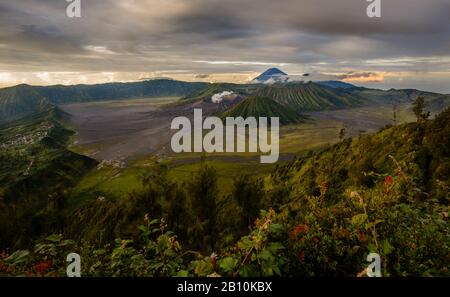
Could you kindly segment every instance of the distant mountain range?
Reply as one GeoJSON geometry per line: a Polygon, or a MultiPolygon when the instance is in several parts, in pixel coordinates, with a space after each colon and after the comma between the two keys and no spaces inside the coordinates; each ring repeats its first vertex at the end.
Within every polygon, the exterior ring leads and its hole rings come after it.
{"type": "Polygon", "coordinates": [[[335,88],[349,89],[358,88],[355,85],[340,81],[318,81],[317,84],[328,87],[335,88]]]}
{"type": "Polygon", "coordinates": [[[111,83],[91,85],[83,85],[65,86],[61,85],[49,86],[32,86],[23,84],[12,87],[0,89],[0,122],[4,122],[19,118],[31,113],[41,111],[52,105],[57,105],[71,103],[110,100],[141,98],[164,97],[181,97],[206,88],[210,84],[198,82],[186,82],[163,79],[138,82],[124,83],[111,83]]]}
{"type": "MultiPolygon", "coordinates": [[[[229,100],[220,103],[219,111],[227,110],[242,102],[241,111],[246,104],[246,97],[270,98],[275,102],[289,110],[297,112],[329,110],[377,104],[399,104],[411,102],[419,96],[424,96],[429,111],[438,111],[450,105],[450,95],[439,94],[412,89],[397,90],[393,89],[387,91],[360,87],[347,83],[339,81],[299,82],[290,81],[286,73],[276,68],[271,68],[257,77],[250,84],[217,83],[187,82],[165,79],[160,79],[127,83],[112,83],[92,85],[57,86],[37,86],[21,85],[0,89],[0,123],[10,121],[33,113],[42,111],[56,105],[107,100],[119,100],[136,98],[181,97],[179,104],[187,104],[193,102],[202,101],[212,103],[211,98],[215,95],[225,92],[235,94],[238,100],[229,100]]],[[[264,108],[272,107],[277,110],[281,109],[270,102],[264,101],[264,108]]],[[[249,111],[249,106],[244,109],[249,111]]],[[[282,114],[287,114],[283,110],[282,114]]]]}

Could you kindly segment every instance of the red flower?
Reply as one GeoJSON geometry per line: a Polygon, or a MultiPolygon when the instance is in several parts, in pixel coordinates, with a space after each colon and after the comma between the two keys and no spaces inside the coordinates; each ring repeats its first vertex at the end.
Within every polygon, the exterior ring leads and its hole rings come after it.
{"type": "Polygon", "coordinates": [[[367,237],[365,233],[361,232],[359,234],[359,239],[361,242],[365,242],[367,241],[367,237]]]}
{"type": "Polygon", "coordinates": [[[44,275],[46,271],[52,267],[52,262],[49,260],[35,264],[34,267],[35,271],[40,275],[44,275]]]}
{"type": "Polygon", "coordinates": [[[390,193],[391,187],[392,181],[393,183],[393,179],[389,174],[387,177],[386,175],[385,181],[386,193],[390,193]]]}
{"type": "Polygon", "coordinates": [[[306,224],[300,224],[295,227],[294,228],[290,233],[291,240],[292,239],[296,239],[298,235],[302,234],[303,233],[307,233],[309,229],[308,225],[306,224]]]}
{"type": "Polygon", "coordinates": [[[385,185],[388,186],[392,183],[392,178],[389,174],[387,177],[386,175],[385,181],[385,185]]]}

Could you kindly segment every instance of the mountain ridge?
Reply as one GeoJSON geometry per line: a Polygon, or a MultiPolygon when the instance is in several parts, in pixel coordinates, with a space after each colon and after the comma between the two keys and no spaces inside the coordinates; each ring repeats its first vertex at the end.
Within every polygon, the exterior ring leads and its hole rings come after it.
{"type": "Polygon", "coordinates": [[[159,79],[161,80],[148,80],[140,82],[95,84],[91,85],[84,84],[67,86],[62,85],[46,86],[34,86],[23,84],[11,87],[0,89],[0,122],[4,122],[16,119],[38,111],[42,111],[49,106],[70,103],[78,103],[96,101],[126,99],[162,97],[181,97],[204,88],[208,85],[208,83],[175,81],[176,80],[159,79]],[[40,107],[45,104],[45,108],[40,107]]]}
{"type": "MultiPolygon", "coordinates": [[[[183,104],[199,100],[209,102],[214,95],[227,91],[234,93],[243,98],[250,96],[268,97],[285,106],[298,111],[315,111],[348,108],[374,104],[394,104],[409,103],[419,96],[424,96],[430,111],[438,111],[450,105],[450,95],[422,91],[414,89],[399,89],[381,90],[355,86],[341,81],[303,82],[281,82],[269,84],[204,83],[200,82],[188,82],[165,79],[155,79],[136,82],[96,84],[90,85],[82,84],[70,86],[61,85],[45,86],[35,86],[24,84],[0,89],[0,124],[37,112],[45,110],[50,107],[68,103],[79,103],[97,101],[160,97],[182,97],[178,104],[183,104]]],[[[271,68],[268,73],[285,73],[278,69],[271,68]]],[[[223,107],[230,108],[241,100],[239,100],[223,107]]]]}

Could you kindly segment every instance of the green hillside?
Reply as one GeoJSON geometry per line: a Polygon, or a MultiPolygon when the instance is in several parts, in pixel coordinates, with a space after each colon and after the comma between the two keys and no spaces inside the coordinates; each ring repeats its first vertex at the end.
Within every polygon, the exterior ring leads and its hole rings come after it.
{"type": "Polygon", "coordinates": [[[361,88],[350,90],[351,94],[358,97],[362,98],[366,98],[369,102],[376,103],[387,104],[385,103],[394,104],[409,103],[413,101],[420,96],[424,97],[427,104],[429,110],[434,112],[443,110],[450,105],[450,95],[436,93],[417,90],[415,89],[392,89],[384,91],[384,90],[361,88]]]}
{"type": "Polygon", "coordinates": [[[352,87],[349,85],[342,87],[329,86],[320,82],[316,83],[311,82],[307,83],[293,83],[269,85],[255,89],[254,94],[258,96],[265,96],[273,99],[281,104],[305,111],[312,111],[329,110],[347,108],[378,104],[395,104],[410,103],[420,96],[424,97],[427,104],[427,110],[434,112],[441,111],[450,105],[450,95],[427,92],[414,89],[395,89],[387,90],[371,89],[360,87],[352,87]]]}
{"type": "Polygon", "coordinates": [[[124,83],[113,83],[90,85],[84,85],[64,86],[60,85],[52,86],[38,86],[20,85],[8,88],[0,89],[0,123],[16,119],[31,113],[38,112],[43,110],[51,105],[57,105],[69,103],[138,98],[167,97],[180,97],[203,89],[208,85],[205,83],[194,83],[163,79],[138,82],[124,83]]]}
{"type": "Polygon", "coordinates": [[[269,98],[263,97],[252,96],[248,97],[244,100],[230,109],[220,114],[220,118],[233,117],[241,117],[245,118],[250,117],[280,117],[280,124],[290,124],[303,122],[302,121],[306,118],[298,112],[294,110],[284,106],[269,98]]]}
{"type": "Polygon", "coordinates": [[[367,104],[361,97],[355,96],[343,89],[334,89],[311,82],[309,83],[299,83],[277,84],[266,86],[256,90],[254,94],[257,96],[269,97],[281,104],[293,108],[304,111],[309,111],[335,109],[347,107],[360,106],[367,104]]]}
{"type": "Polygon", "coordinates": [[[19,85],[19,86],[1,89],[0,90],[0,123],[17,118],[21,116],[37,112],[43,111],[49,108],[51,105],[47,98],[40,93],[36,88],[26,85],[19,85]]]}
{"type": "Polygon", "coordinates": [[[49,228],[53,230],[55,221],[62,214],[50,212],[49,205],[63,207],[65,191],[72,186],[89,170],[95,165],[96,161],[67,150],[66,143],[74,132],[64,127],[62,112],[55,108],[51,108],[39,113],[35,113],[25,118],[0,127],[0,221],[7,224],[0,224],[0,247],[25,244],[49,228]],[[40,216],[49,216],[45,218],[40,216]]]}

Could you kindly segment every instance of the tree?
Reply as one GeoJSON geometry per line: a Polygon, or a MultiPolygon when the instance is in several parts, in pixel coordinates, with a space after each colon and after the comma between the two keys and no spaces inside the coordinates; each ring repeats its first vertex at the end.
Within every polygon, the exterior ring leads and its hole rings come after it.
{"type": "Polygon", "coordinates": [[[205,228],[204,227],[205,232],[204,237],[207,242],[210,246],[212,250],[214,250],[216,237],[218,232],[217,223],[218,210],[216,200],[218,195],[217,174],[215,170],[202,161],[199,171],[194,175],[187,188],[189,192],[194,214],[205,228]]]}
{"type": "Polygon", "coordinates": [[[189,214],[187,210],[188,206],[188,201],[185,192],[181,186],[177,184],[174,184],[171,193],[170,197],[167,197],[167,215],[169,227],[174,230],[179,237],[183,241],[187,240],[187,232],[190,218],[189,214]]]}
{"type": "Polygon", "coordinates": [[[341,128],[339,134],[339,139],[342,141],[345,137],[346,130],[345,128],[341,128]]]}
{"type": "Polygon", "coordinates": [[[258,217],[259,211],[262,207],[261,199],[263,198],[264,194],[264,184],[261,179],[255,178],[249,175],[240,175],[234,180],[233,196],[236,201],[242,209],[244,214],[244,219],[246,226],[251,225],[254,220],[258,217]]]}
{"type": "Polygon", "coordinates": [[[417,118],[417,122],[421,122],[425,121],[429,118],[430,114],[430,112],[424,112],[426,105],[426,104],[425,100],[423,96],[418,96],[414,102],[413,103],[413,111],[415,115],[417,118]]]}

